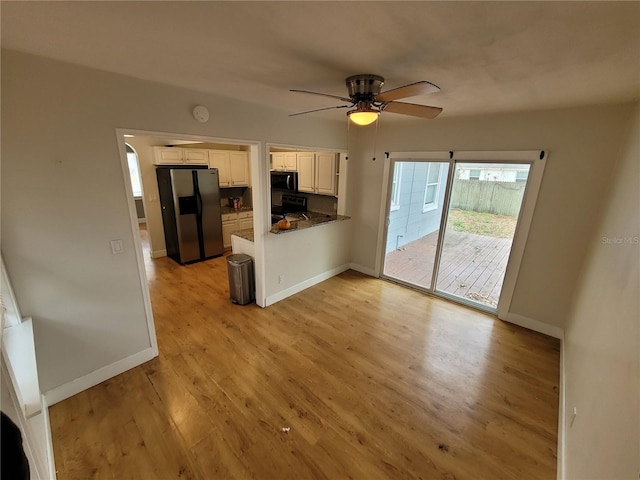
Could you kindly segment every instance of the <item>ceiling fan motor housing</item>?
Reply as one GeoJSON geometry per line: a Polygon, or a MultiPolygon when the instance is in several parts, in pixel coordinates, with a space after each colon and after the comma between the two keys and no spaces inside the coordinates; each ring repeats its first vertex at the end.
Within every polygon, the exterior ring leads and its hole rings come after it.
{"type": "Polygon", "coordinates": [[[349,95],[355,102],[373,102],[376,95],[379,94],[384,83],[384,78],[378,75],[370,74],[358,74],[346,78],[345,82],[348,89],[349,95]]]}

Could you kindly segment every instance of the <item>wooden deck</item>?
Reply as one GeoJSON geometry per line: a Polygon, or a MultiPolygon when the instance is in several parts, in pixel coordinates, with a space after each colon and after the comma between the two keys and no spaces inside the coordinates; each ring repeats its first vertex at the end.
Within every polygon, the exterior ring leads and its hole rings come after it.
{"type": "MultiPolygon", "coordinates": [[[[493,307],[497,306],[512,242],[509,238],[499,238],[449,230],[447,234],[443,246],[442,258],[437,280],[437,290],[493,307]]],[[[431,279],[433,270],[438,232],[437,231],[387,254],[385,261],[384,274],[391,277],[425,288],[431,288],[431,279]]]]}

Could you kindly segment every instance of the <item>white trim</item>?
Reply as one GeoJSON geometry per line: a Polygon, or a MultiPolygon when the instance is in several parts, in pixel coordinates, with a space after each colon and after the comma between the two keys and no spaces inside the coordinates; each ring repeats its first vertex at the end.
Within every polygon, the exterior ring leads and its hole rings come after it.
{"type": "Polygon", "coordinates": [[[139,227],[137,221],[137,212],[131,182],[126,149],[125,134],[121,129],[116,129],[116,137],[120,154],[121,166],[129,211],[131,228],[139,277],[138,278],[142,293],[147,327],[147,331],[150,345],[156,356],[158,355],[158,347],[154,320],[150,297],[149,289],[144,260],[141,239],[139,233],[139,227]]]}
{"type": "Polygon", "coordinates": [[[11,382],[7,366],[3,357],[0,364],[3,387],[7,389],[8,395],[11,405],[2,404],[4,413],[12,412],[16,415],[9,415],[16,423],[21,431],[23,439],[23,446],[29,462],[32,480],[56,480],[56,474],[48,408],[45,397],[40,395],[40,413],[26,420],[20,409],[14,386],[11,382]],[[36,425],[41,422],[40,426],[36,425]]]}
{"type": "Polygon", "coordinates": [[[167,252],[166,249],[162,249],[160,250],[156,250],[151,252],[151,258],[159,258],[167,256],[167,252]]]}
{"type": "Polygon", "coordinates": [[[271,305],[290,296],[300,292],[308,288],[328,279],[345,271],[350,268],[350,264],[344,264],[321,274],[317,275],[298,284],[278,292],[274,295],[270,296],[266,298],[266,306],[271,305]]]}
{"type": "Polygon", "coordinates": [[[254,240],[254,265],[256,304],[261,307],[265,306],[266,277],[265,268],[265,245],[264,238],[266,233],[271,227],[270,208],[271,202],[268,184],[269,178],[268,172],[269,168],[269,158],[265,153],[265,147],[263,143],[251,143],[249,146],[252,199],[254,240]]]}
{"type": "Polygon", "coordinates": [[[532,161],[518,218],[505,273],[502,288],[499,299],[497,311],[498,318],[502,319],[506,319],[510,312],[510,308],[527,242],[535,208],[537,201],[548,154],[545,150],[543,159],[540,159],[540,152],[537,160],[532,161]]]}
{"type": "Polygon", "coordinates": [[[380,276],[376,275],[376,274],[375,270],[355,263],[351,263],[349,267],[351,269],[360,273],[373,277],[377,278],[380,276]]]}
{"type": "Polygon", "coordinates": [[[559,388],[559,401],[558,424],[557,466],[557,480],[563,480],[566,478],[565,463],[565,440],[566,436],[565,429],[566,416],[565,395],[565,357],[564,348],[565,344],[564,338],[560,340],[560,365],[559,388]]]}
{"type": "MultiPolygon", "coordinates": [[[[372,276],[379,278],[383,268],[384,262],[387,238],[387,231],[390,215],[390,207],[393,176],[393,172],[395,168],[395,161],[392,161],[391,154],[385,156],[383,168],[382,184],[380,200],[377,241],[377,254],[375,258],[374,270],[372,276]]],[[[351,267],[358,271],[365,272],[357,268],[351,267]]]]}
{"type": "Polygon", "coordinates": [[[506,317],[500,319],[502,320],[528,329],[540,333],[562,340],[564,337],[564,330],[557,326],[549,324],[514,313],[508,313],[506,317]]]}
{"type": "Polygon", "coordinates": [[[2,316],[2,323],[1,328],[5,328],[17,325],[21,322],[22,316],[10,281],[8,275],[3,259],[0,254],[1,283],[0,290],[0,308],[4,309],[0,313],[2,316]]]}
{"type": "Polygon", "coordinates": [[[56,471],[52,436],[48,409],[49,407],[46,397],[41,395],[42,412],[45,434],[46,445],[45,446],[47,454],[47,464],[50,480],[56,480],[57,476],[56,471]]]}
{"type": "Polygon", "coordinates": [[[498,163],[521,162],[532,162],[541,160],[541,153],[544,160],[548,156],[546,150],[526,150],[504,151],[489,151],[453,151],[453,155],[452,159],[456,161],[467,161],[490,162],[494,160],[498,163]]]}
{"type": "Polygon", "coordinates": [[[47,404],[50,406],[73,396],[96,385],[127,371],[148,361],[158,356],[156,349],[148,348],[144,350],[110,364],[83,376],[54,388],[44,393],[47,404]]]}
{"type": "Polygon", "coordinates": [[[430,160],[445,161],[449,162],[451,153],[450,151],[434,151],[412,152],[399,152],[389,152],[386,159],[401,160],[409,161],[416,160],[430,160]]]}
{"type": "Polygon", "coordinates": [[[24,319],[18,324],[4,329],[2,339],[2,355],[16,394],[21,414],[28,419],[40,413],[41,406],[40,397],[40,391],[37,368],[32,319],[29,317],[24,319]]]}

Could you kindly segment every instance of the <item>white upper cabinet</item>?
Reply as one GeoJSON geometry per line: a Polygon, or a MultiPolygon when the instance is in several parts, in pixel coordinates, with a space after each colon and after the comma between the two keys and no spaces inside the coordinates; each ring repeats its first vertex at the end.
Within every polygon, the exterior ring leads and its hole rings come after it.
{"type": "Polygon", "coordinates": [[[320,152],[314,153],[308,152],[298,153],[298,187],[299,191],[324,195],[336,196],[337,174],[337,162],[335,153],[327,152],[320,152]]]}
{"type": "Polygon", "coordinates": [[[209,165],[209,155],[208,150],[204,149],[183,149],[184,155],[184,164],[205,165],[209,165]]]}
{"type": "Polygon", "coordinates": [[[183,156],[181,148],[164,147],[154,147],[154,163],[161,165],[177,165],[183,163],[183,156]]]}
{"type": "Polygon", "coordinates": [[[336,153],[321,152],[316,154],[316,163],[315,167],[316,171],[316,193],[326,195],[336,195],[337,175],[337,168],[336,153]]]}
{"type": "Polygon", "coordinates": [[[231,186],[231,178],[229,160],[229,155],[227,151],[223,151],[209,150],[209,168],[218,168],[219,186],[222,187],[227,187],[231,186]]]}
{"type": "Polygon", "coordinates": [[[271,167],[273,170],[286,171],[298,171],[298,152],[272,152],[271,155],[271,160],[272,162],[271,167]]]}
{"type": "Polygon", "coordinates": [[[169,147],[154,147],[154,164],[159,165],[182,165],[186,164],[193,165],[208,165],[208,150],[204,149],[169,147]]]}
{"type": "Polygon", "coordinates": [[[239,151],[241,152],[231,151],[229,154],[229,160],[231,176],[231,186],[246,186],[250,185],[249,164],[248,156],[247,152],[239,151]]]}
{"type": "Polygon", "coordinates": [[[298,155],[298,190],[302,192],[315,193],[315,154],[311,152],[300,152],[298,155]]]}
{"type": "Polygon", "coordinates": [[[209,150],[209,168],[218,168],[219,176],[219,185],[222,187],[250,186],[249,163],[248,153],[243,151],[235,151],[209,150]]]}

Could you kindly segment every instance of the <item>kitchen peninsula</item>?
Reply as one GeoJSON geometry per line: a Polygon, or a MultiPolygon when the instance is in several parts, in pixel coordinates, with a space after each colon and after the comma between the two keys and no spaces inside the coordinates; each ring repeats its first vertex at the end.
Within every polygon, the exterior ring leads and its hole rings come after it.
{"type": "Polygon", "coordinates": [[[334,222],[349,220],[352,217],[334,214],[328,214],[309,211],[303,213],[298,212],[296,213],[287,214],[285,218],[290,221],[290,227],[286,229],[279,228],[275,223],[269,233],[281,234],[314,227],[334,222]]]}

